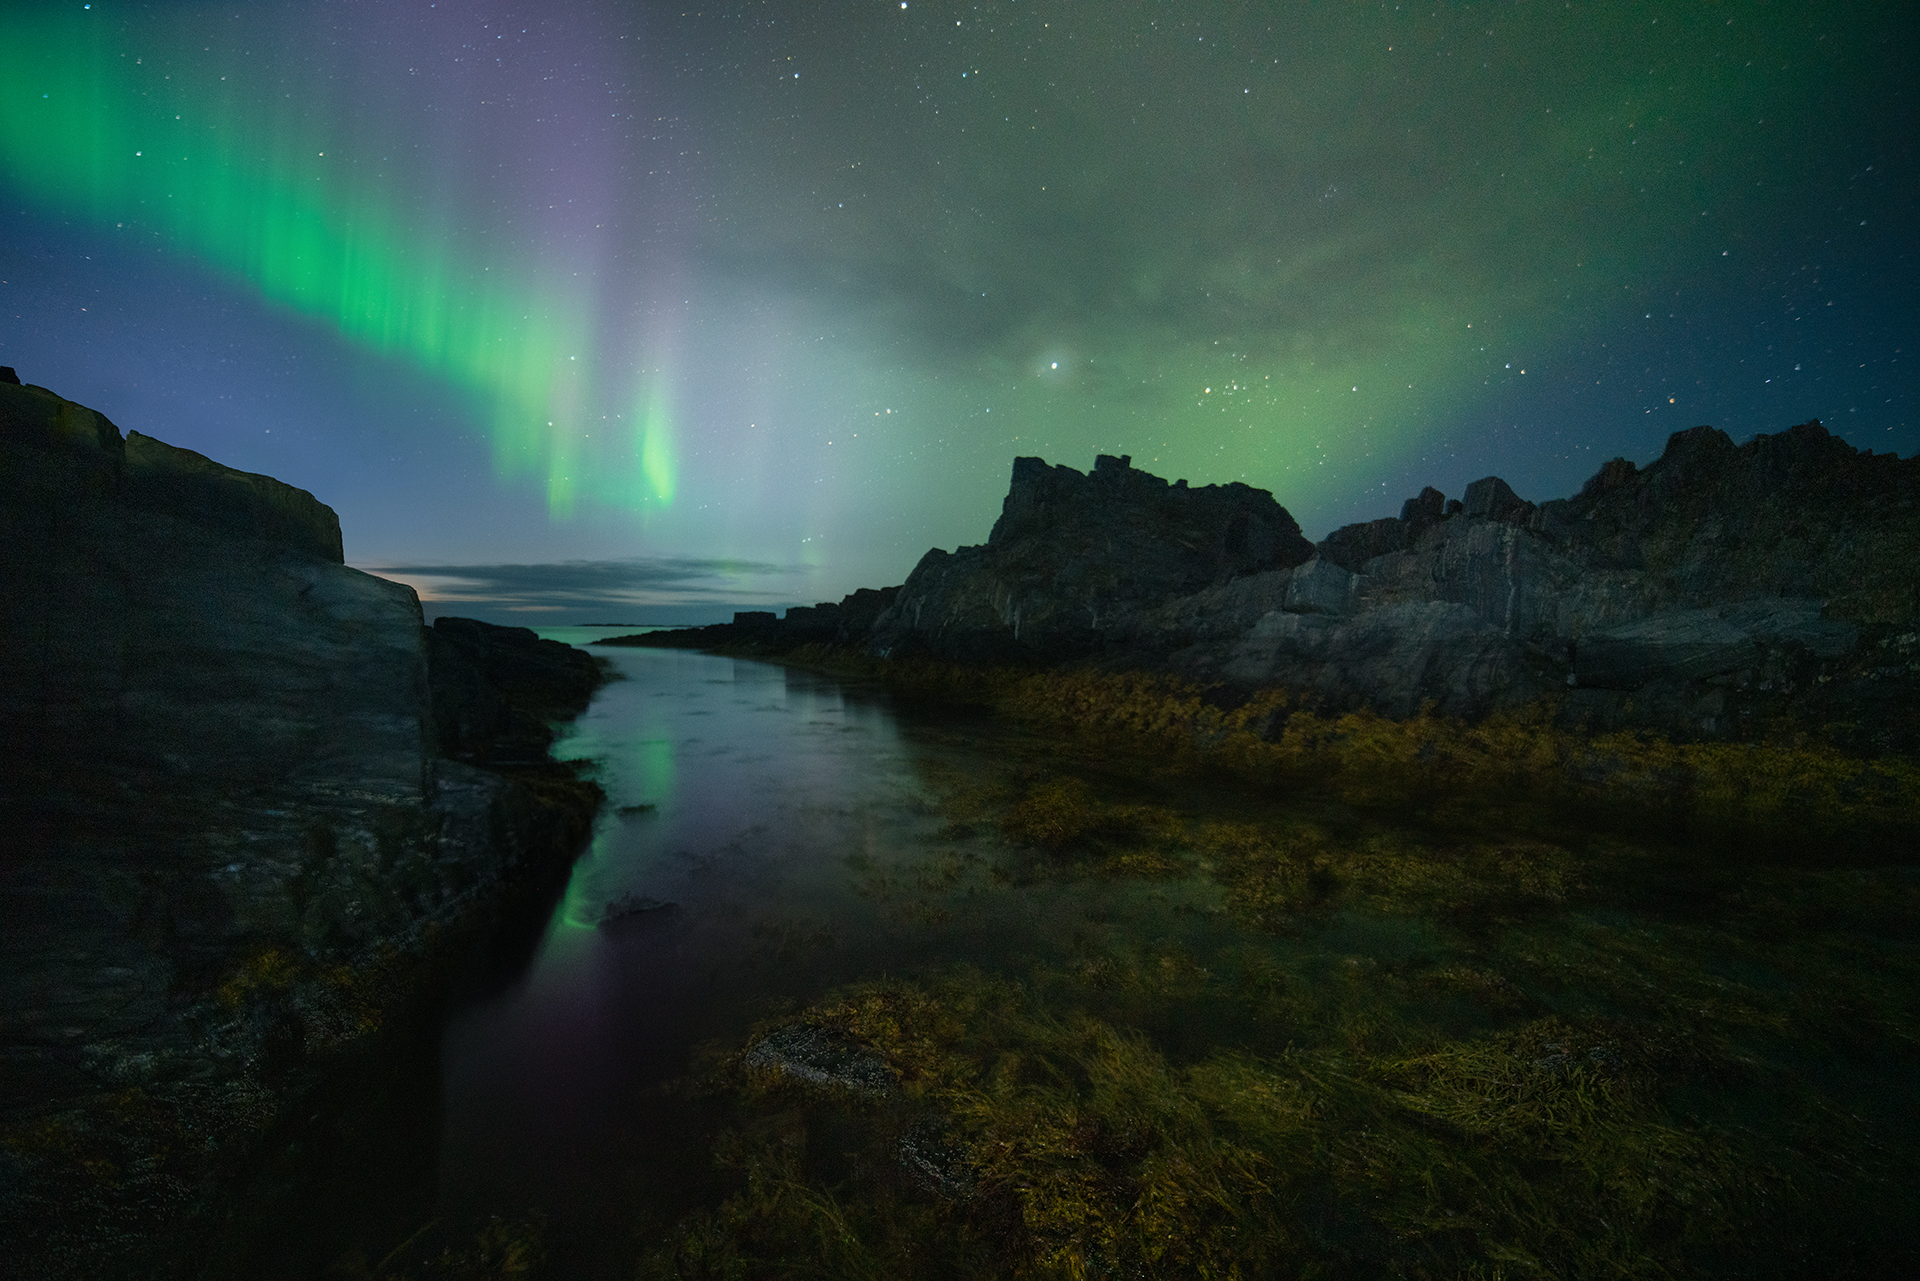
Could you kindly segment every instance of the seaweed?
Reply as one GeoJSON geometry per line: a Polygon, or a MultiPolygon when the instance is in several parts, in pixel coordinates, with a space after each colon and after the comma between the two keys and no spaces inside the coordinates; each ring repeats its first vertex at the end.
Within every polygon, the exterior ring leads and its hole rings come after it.
{"type": "Polygon", "coordinates": [[[1686,1087],[1720,1070],[1724,1050],[1707,1037],[1646,1019],[1544,1017],[1476,1038],[1439,1038],[1411,1053],[1356,1055],[1325,1047],[1263,1056],[1223,1047],[1182,1065],[1141,1033],[1059,1005],[1038,987],[961,970],[928,984],[864,984],[807,1011],[800,1026],[831,1029],[887,1066],[919,1118],[908,1125],[866,1096],[862,1168],[831,1182],[809,1176],[802,1159],[811,1118],[786,1095],[741,1094],[742,1110],[779,1109],[722,1147],[746,1184],[718,1210],[694,1217],[655,1262],[660,1276],[752,1275],[756,1266],[804,1275],[942,1275],[927,1259],[974,1260],[960,1275],[1056,1276],[1473,1275],[1739,1275],[1780,1270],[1816,1242],[1841,1271],[1899,1257],[1897,1239],[1842,1240],[1823,1219],[1823,1199],[1840,1187],[1871,1193],[1873,1180],[1810,1152],[1794,1136],[1685,1112],[1686,1087]],[[901,1179],[903,1136],[934,1132],[945,1146],[941,1179],[901,1179]],[[903,1224],[926,1245],[915,1255],[903,1224]]]}
{"type": "Polygon", "coordinates": [[[1799,747],[1769,748],[1776,773],[1732,790],[1727,779],[1762,749],[1595,740],[1573,751],[1547,722],[1486,724],[1447,746],[1438,722],[1319,717],[1276,698],[1230,711],[1150,681],[1087,675],[1050,683],[1059,716],[1184,742],[1157,753],[1076,752],[1077,731],[1031,730],[979,774],[929,766],[939,830],[921,892],[957,894],[969,859],[988,858],[999,895],[1094,883],[1178,886],[1179,913],[1094,911],[1045,950],[851,985],[766,1025],[721,1057],[697,1087],[727,1121],[712,1144],[724,1190],[657,1232],[643,1276],[1373,1277],[1892,1275],[1920,1265],[1905,1226],[1917,1212],[1912,1114],[1891,1085],[1920,1033],[1920,880],[1869,835],[1813,854],[1802,843],[1700,840],[1700,824],[1847,818],[1848,786],[1906,788],[1900,761],[1807,768],[1799,747]],[[865,1087],[768,1067],[770,1042],[858,1068],[865,1087]],[[1611,752],[1607,785],[1628,796],[1595,823],[1573,772],[1611,752]],[[1721,805],[1716,818],[1668,822],[1674,796],[1721,805]]]}
{"type": "MultiPolygon", "coordinates": [[[[1846,756],[1812,737],[1707,743],[1566,731],[1547,705],[1475,723],[1330,711],[1283,689],[1238,696],[1157,675],[873,664],[895,693],[947,716],[924,735],[925,848],[845,856],[851,891],[877,905],[900,938],[966,942],[880,977],[864,970],[854,926],[802,915],[756,924],[749,937],[782,963],[832,953],[837,976],[710,1049],[676,1094],[684,1134],[633,1180],[640,1277],[1626,1277],[1885,1276],[1920,1272],[1920,1129],[1904,1079],[1920,1036],[1920,881],[1911,861],[1920,779],[1911,760],[1846,756]],[[997,751],[976,752],[983,722],[997,751]]],[[[231,981],[249,1002],[275,1001],[281,970],[267,958],[231,981]]]]}

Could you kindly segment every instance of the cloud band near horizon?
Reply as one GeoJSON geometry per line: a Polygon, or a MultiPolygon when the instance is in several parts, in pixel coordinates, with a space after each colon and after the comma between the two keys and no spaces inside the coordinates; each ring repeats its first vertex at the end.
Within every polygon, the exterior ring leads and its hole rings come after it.
{"type": "Polygon", "coordinates": [[[549,615],[553,618],[520,618],[518,622],[558,622],[561,614],[595,614],[584,622],[678,623],[724,621],[734,608],[765,607],[792,603],[806,572],[804,567],[757,561],[666,557],[542,564],[361,564],[355,568],[414,587],[429,617],[470,612],[476,615],[549,615]]]}

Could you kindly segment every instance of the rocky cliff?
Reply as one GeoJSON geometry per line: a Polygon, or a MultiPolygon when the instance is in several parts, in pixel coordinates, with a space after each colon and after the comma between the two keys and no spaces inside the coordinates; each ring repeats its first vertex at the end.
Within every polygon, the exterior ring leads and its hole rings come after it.
{"type": "Polygon", "coordinates": [[[789,624],[839,607],[754,616],[697,633],[657,634],[646,643],[734,644],[776,650],[823,639],[883,656],[929,655],[970,662],[1078,660],[1177,673],[1228,691],[1287,685],[1333,708],[1367,707],[1401,717],[1425,707],[1467,719],[1545,699],[1565,724],[1595,729],[1635,726],[1706,738],[1811,729],[1865,751],[1920,747],[1920,506],[1920,461],[1858,451],[1812,422],[1737,445],[1711,426],[1676,434],[1649,467],[1616,458],[1572,497],[1536,505],[1495,476],[1475,482],[1455,501],[1428,487],[1395,516],[1345,527],[1312,546],[1270,494],[1238,485],[1194,489],[1134,471],[1126,458],[1099,457],[1091,474],[1019,458],[1001,517],[985,545],[928,553],[866,629],[789,624]]]}
{"type": "Polygon", "coordinates": [[[1237,483],[1196,489],[1134,470],[1128,458],[1102,455],[1089,475],[1035,458],[1016,458],[1009,492],[986,544],[949,553],[934,548],[923,557],[886,611],[875,619],[866,643],[874,652],[894,656],[926,654],[977,661],[993,658],[1070,658],[1097,651],[1118,620],[1150,605],[1251,574],[1284,571],[1311,558],[1313,550],[1290,515],[1266,492],[1237,483]]]}
{"type": "Polygon", "coordinates": [[[332,1052],[366,1034],[410,987],[408,968],[519,872],[565,862],[591,818],[595,789],[545,760],[544,717],[582,706],[598,676],[588,656],[519,631],[444,619],[429,633],[412,589],[345,567],[336,515],[308,493],[117,428],[101,415],[40,388],[0,383],[0,787],[5,852],[0,874],[1,1217],[8,1239],[33,1238],[47,1274],[99,1272],[116,1246],[178,1219],[218,1164],[262,1130],[332,1052]]]}
{"type": "Polygon", "coordinates": [[[1641,725],[1712,738],[1772,729],[1822,729],[1863,746],[1912,746],[1920,542],[1920,462],[1858,452],[1813,422],[1737,445],[1711,426],[1676,433],[1659,459],[1643,470],[1620,458],[1608,463],[1575,497],[1534,505],[1491,476],[1472,485],[1457,504],[1429,488],[1396,517],[1335,530],[1307,563],[1283,573],[1257,575],[1133,614],[1116,627],[1115,648],[1159,655],[1177,672],[1240,686],[1282,684],[1316,692],[1334,705],[1366,705],[1400,716],[1427,705],[1468,718],[1554,694],[1563,718],[1596,728],[1641,725]]]}

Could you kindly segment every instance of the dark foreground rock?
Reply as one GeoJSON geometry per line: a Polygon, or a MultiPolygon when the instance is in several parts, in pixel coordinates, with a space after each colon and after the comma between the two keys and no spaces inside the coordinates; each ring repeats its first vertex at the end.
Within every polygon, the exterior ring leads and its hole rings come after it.
{"type": "Polygon", "coordinates": [[[554,735],[552,721],[570,719],[584,711],[601,678],[601,667],[589,653],[558,642],[541,639],[531,629],[499,626],[468,619],[442,616],[426,633],[432,714],[438,749],[444,757],[498,769],[545,765],[554,735]]]}
{"type": "Polygon", "coordinates": [[[881,657],[927,656],[972,663],[1085,661],[1178,674],[1232,692],[1287,685],[1334,709],[1365,707],[1399,717],[1427,708],[1467,719],[1550,699],[1563,723],[1595,730],[1634,727],[1709,738],[1810,731],[1865,751],[1920,749],[1920,461],[1858,451],[1812,422],[1737,445],[1711,426],[1676,434],[1651,466],[1613,459],[1575,496],[1536,505],[1495,476],[1476,481],[1455,501],[1428,487],[1394,516],[1344,527],[1312,546],[1268,493],[1237,485],[1194,490],[1134,471],[1125,459],[1099,458],[1091,475],[1020,458],[1001,518],[985,546],[930,551],[862,632],[842,606],[737,617],[735,624],[648,636],[641,644],[696,644],[772,654],[823,641],[881,657]],[[814,620],[835,608],[843,621],[830,637],[814,620]]]}
{"type": "Polygon", "coordinates": [[[5,810],[0,906],[0,1220],[11,1275],[116,1275],[133,1246],[173,1231],[335,1056],[369,1034],[393,1005],[417,995],[422,965],[486,914],[504,885],[567,863],[589,828],[599,789],[546,758],[547,718],[579,710],[600,678],[592,659],[517,630],[445,619],[428,632],[412,589],[345,567],[336,515],[306,492],[119,429],[100,415],[39,388],[0,384],[0,805],[5,810]]]}

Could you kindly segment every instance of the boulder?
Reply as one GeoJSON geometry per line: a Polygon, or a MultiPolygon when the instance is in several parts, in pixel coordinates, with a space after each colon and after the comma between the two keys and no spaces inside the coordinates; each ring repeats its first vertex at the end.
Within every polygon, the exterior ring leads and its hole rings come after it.
{"type": "Polygon", "coordinates": [[[740,1059],[746,1068],[828,1091],[873,1098],[894,1094],[897,1084],[882,1055],[842,1031],[805,1024],[792,1024],[767,1033],[751,1043],[740,1059]]]}
{"type": "Polygon", "coordinates": [[[1316,557],[1293,571],[1289,578],[1283,609],[1293,613],[1343,615],[1353,611],[1361,578],[1328,558],[1316,557]]]}

